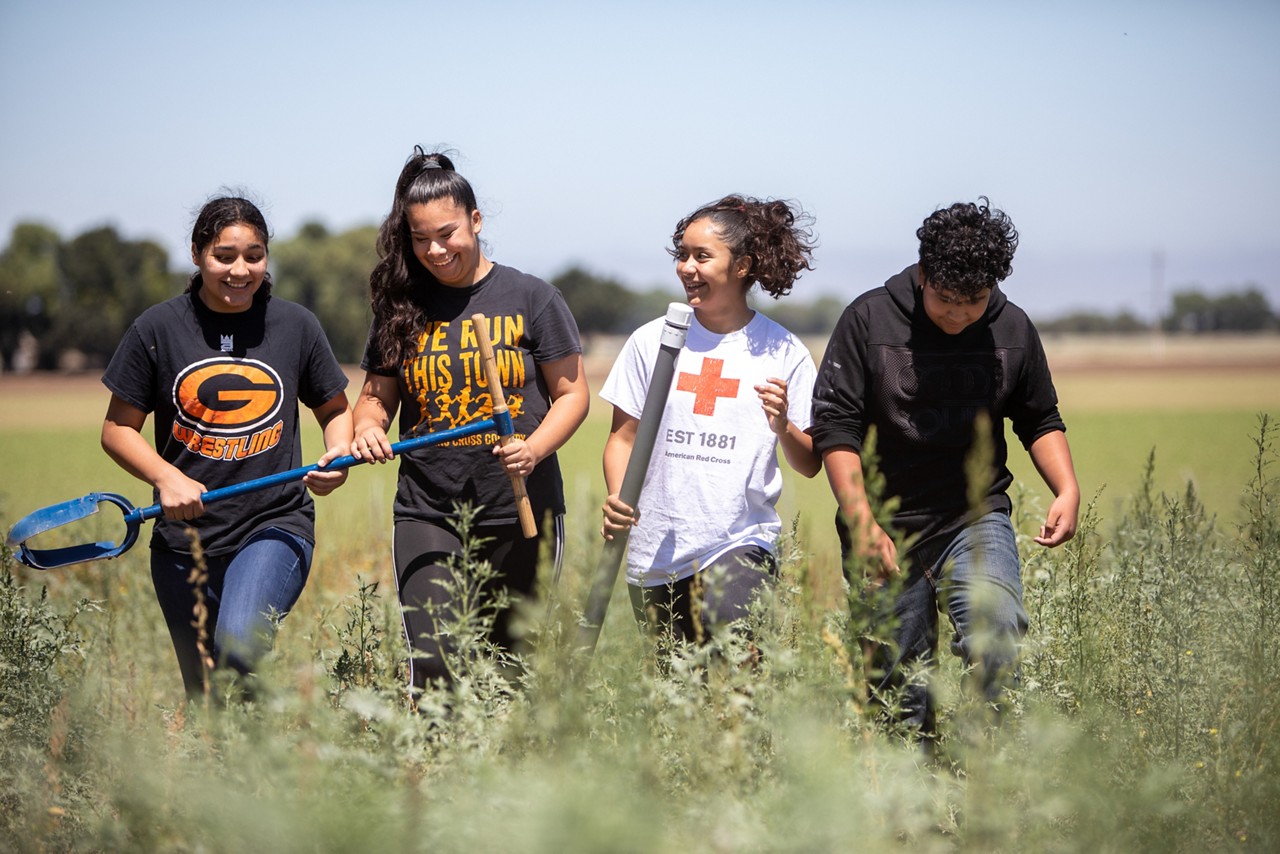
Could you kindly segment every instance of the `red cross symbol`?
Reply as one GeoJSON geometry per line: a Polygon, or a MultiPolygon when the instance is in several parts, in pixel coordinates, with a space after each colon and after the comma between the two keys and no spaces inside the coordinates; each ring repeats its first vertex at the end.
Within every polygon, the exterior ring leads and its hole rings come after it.
{"type": "Polygon", "coordinates": [[[678,378],[677,390],[695,393],[693,412],[699,415],[713,415],[718,397],[737,397],[740,379],[725,379],[721,377],[724,359],[704,357],[701,374],[681,372],[678,378]]]}

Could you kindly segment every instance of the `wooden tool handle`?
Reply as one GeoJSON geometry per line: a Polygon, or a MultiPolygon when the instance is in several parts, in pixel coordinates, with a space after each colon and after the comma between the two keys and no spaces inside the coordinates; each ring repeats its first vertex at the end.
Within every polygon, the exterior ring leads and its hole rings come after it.
{"type": "MultiPolygon", "coordinates": [[[[487,319],[483,313],[475,313],[471,318],[485,371],[492,402],[492,410],[495,417],[508,412],[504,394],[487,325],[487,319]]],[[[510,474],[510,478],[522,532],[527,539],[537,537],[538,530],[526,488],[525,478],[519,475],[510,474]]],[[[514,438],[512,434],[508,433],[499,437],[499,445],[505,446],[514,438]]]]}

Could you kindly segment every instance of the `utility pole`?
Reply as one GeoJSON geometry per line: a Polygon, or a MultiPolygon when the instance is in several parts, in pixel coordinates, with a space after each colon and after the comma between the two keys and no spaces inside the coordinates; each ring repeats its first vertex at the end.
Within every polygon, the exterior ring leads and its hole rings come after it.
{"type": "Polygon", "coordinates": [[[1152,329],[1152,350],[1157,353],[1162,353],[1165,346],[1165,337],[1162,325],[1165,298],[1164,293],[1165,259],[1164,250],[1157,248],[1152,252],[1151,269],[1152,329]]]}

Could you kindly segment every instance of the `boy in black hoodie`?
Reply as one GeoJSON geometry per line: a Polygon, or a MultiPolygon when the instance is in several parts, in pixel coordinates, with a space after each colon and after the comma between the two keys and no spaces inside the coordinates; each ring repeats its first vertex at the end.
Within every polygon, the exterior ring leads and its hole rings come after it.
{"type": "MultiPolygon", "coordinates": [[[[1009,217],[982,204],[958,203],[929,215],[919,230],[919,261],[850,304],[839,319],[820,367],[813,400],[812,435],[839,506],[837,523],[847,568],[853,555],[882,577],[906,571],[895,605],[895,645],[878,651],[883,678],[875,688],[877,697],[903,685],[905,670],[934,662],[940,605],[946,609],[955,629],[952,648],[973,670],[987,700],[998,704],[1002,689],[1014,675],[1018,642],[1027,628],[1011,509],[1004,423],[1006,417],[1055,497],[1035,542],[1052,548],[1075,535],[1080,495],[1052,381],[1038,334],[1023,311],[1007,300],[997,284],[1008,276],[1019,237],[1009,217]],[[906,560],[874,517],[863,483],[862,448],[870,428],[876,431],[875,455],[885,479],[885,495],[900,499],[890,526],[908,538],[906,560]],[[986,431],[992,454],[989,484],[975,508],[965,466],[980,431],[986,431]]],[[[902,721],[930,738],[934,733],[934,708],[927,685],[906,684],[901,701],[902,721]]]]}

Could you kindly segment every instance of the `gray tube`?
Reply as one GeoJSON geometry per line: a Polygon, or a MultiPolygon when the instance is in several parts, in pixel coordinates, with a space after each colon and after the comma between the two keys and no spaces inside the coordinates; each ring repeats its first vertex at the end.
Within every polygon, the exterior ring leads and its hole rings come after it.
{"type": "MultiPolygon", "coordinates": [[[[619,493],[619,500],[633,508],[637,506],[674,375],[677,356],[683,347],[692,321],[693,308],[683,303],[671,303],[668,307],[659,350],[632,449],[619,493]]],[[[618,532],[604,545],[577,637],[577,649],[589,653],[594,651],[614,588],[630,532],[618,532]]]]}

